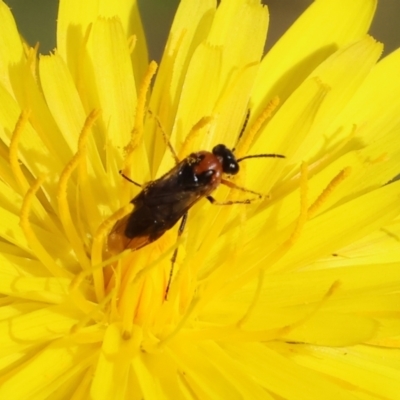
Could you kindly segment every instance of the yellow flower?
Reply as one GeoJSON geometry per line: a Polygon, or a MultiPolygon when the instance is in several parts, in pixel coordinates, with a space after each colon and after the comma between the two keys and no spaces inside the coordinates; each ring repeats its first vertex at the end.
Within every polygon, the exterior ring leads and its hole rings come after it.
{"type": "MultiPolygon", "coordinates": [[[[0,0],[0,124],[1,128],[0,233],[0,399],[305,399],[399,399],[400,369],[400,182],[388,183],[400,171],[399,50],[379,61],[382,46],[366,35],[375,9],[375,0],[318,0],[308,9],[263,59],[262,55],[268,24],[268,10],[257,0],[223,0],[217,8],[215,0],[181,0],[158,72],[154,63],[148,64],[144,37],[135,1],[60,1],[56,52],[37,58],[37,51],[22,44],[10,11],[0,0]],[[223,142],[238,155],[274,153],[285,155],[285,159],[263,158],[243,161],[234,184],[265,196],[246,205],[216,206],[202,199],[191,209],[184,233],[177,241],[178,224],[152,243],[136,251],[113,252],[106,242],[114,224],[133,209],[129,202],[141,190],[121,177],[119,169],[140,184],[156,179],[175,165],[163,138],[163,130],[181,159],[200,149],[209,150],[223,142]],[[165,294],[175,248],[179,251],[167,298],[165,294]],[[249,119],[243,134],[237,141],[249,109],[249,119]]],[[[256,195],[221,185],[213,195],[218,201],[239,201],[256,195]]]]}

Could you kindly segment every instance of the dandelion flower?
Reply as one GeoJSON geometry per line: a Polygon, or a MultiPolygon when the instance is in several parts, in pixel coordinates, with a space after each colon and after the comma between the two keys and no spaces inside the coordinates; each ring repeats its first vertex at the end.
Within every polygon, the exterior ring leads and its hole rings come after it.
{"type": "MultiPolygon", "coordinates": [[[[5,399],[316,399],[399,399],[400,387],[400,200],[400,182],[389,183],[400,170],[399,50],[380,60],[382,45],[366,35],[376,7],[375,0],[318,0],[310,6],[265,57],[263,51],[268,25],[268,9],[257,0],[181,1],[158,71],[154,62],[149,64],[136,2],[60,0],[56,49],[51,55],[42,56],[22,42],[9,9],[0,0],[0,124],[1,128],[0,329],[0,398],[5,399]],[[167,135],[180,160],[198,149],[211,150],[218,142],[235,149],[237,156],[270,153],[283,154],[285,159],[262,158],[242,161],[240,173],[231,182],[264,196],[247,205],[215,206],[202,199],[191,209],[185,230],[177,241],[177,226],[137,251],[112,252],[107,243],[112,225],[133,210],[130,201],[141,190],[120,176],[119,170],[140,184],[156,179],[175,165],[163,135],[167,135]],[[175,248],[178,252],[167,300],[165,294],[175,248]]],[[[239,201],[255,195],[221,185],[212,195],[220,201],[239,201]]]]}

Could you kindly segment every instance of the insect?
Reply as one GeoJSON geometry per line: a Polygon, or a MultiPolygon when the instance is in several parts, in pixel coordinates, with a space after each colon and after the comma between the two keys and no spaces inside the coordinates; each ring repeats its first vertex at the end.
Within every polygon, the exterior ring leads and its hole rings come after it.
{"type": "MultiPolygon", "coordinates": [[[[141,192],[130,201],[134,206],[133,212],[116,222],[108,238],[108,248],[115,253],[127,249],[137,250],[153,242],[159,238],[181,220],[177,238],[183,233],[190,208],[204,197],[213,204],[221,205],[238,204],[248,204],[254,199],[248,199],[236,201],[218,202],[210,195],[221,183],[232,188],[256,194],[261,197],[258,193],[239,187],[232,182],[224,179],[222,174],[235,175],[239,172],[239,162],[249,158],[272,157],[285,158],[281,154],[263,154],[247,156],[237,159],[231,150],[221,143],[212,148],[212,152],[206,151],[194,152],[185,158],[163,176],[142,186],[126,177],[129,181],[142,188],[141,192]]],[[[165,300],[167,297],[172,277],[178,249],[176,248],[171,260],[172,264],[166,289],[165,300]]]]}

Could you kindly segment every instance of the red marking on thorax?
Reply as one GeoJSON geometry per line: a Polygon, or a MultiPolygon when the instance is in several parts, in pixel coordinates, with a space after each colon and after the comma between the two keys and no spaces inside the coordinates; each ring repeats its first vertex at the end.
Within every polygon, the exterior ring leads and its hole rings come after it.
{"type": "Polygon", "coordinates": [[[194,168],[195,175],[199,175],[210,170],[214,171],[210,185],[215,189],[221,182],[223,172],[222,168],[222,164],[220,160],[217,156],[210,152],[206,151],[203,151],[196,153],[196,157],[203,158],[194,168]]]}

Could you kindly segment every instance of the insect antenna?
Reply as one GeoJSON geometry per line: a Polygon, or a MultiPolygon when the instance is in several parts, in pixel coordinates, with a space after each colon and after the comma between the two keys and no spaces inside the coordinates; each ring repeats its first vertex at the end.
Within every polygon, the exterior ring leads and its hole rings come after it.
{"type": "Polygon", "coordinates": [[[247,130],[247,126],[250,119],[251,111],[252,110],[248,109],[246,117],[237,141],[233,151],[239,154],[245,154],[251,146],[255,139],[258,134],[265,123],[272,115],[274,111],[279,105],[279,97],[275,97],[270,100],[268,104],[251,125],[247,130]]]}
{"type": "Polygon", "coordinates": [[[177,165],[180,161],[178,156],[170,141],[170,138],[164,129],[158,117],[149,109],[148,110],[149,115],[154,118],[158,126],[158,127],[162,133],[164,141],[166,145],[170,151],[177,165]]]}
{"type": "Polygon", "coordinates": [[[238,138],[236,142],[236,144],[232,150],[232,152],[235,152],[237,144],[238,144],[242,137],[246,129],[250,116],[250,109],[248,109],[246,115],[245,119],[240,132],[238,138]]]}
{"type": "MultiPolygon", "coordinates": [[[[236,165],[240,162],[246,159],[257,158],[285,158],[285,156],[280,154],[271,153],[267,154],[250,155],[239,158],[235,160],[236,165]]],[[[221,183],[233,189],[239,190],[245,192],[254,194],[258,196],[258,198],[262,198],[263,196],[262,194],[248,189],[237,185],[233,182],[229,181],[225,179],[221,179],[221,183]]],[[[213,204],[223,205],[236,204],[247,204],[251,203],[254,199],[248,199],[237,201],[218,202],[210,196],[205,197],[213,204]]]]}
{"type": "MultiPolygon", "coordinates": [[[[238,163],[246,159],[255,158],[285,158],[285,156],[283,155],[277,154],[271,153],[273,154],[266,154],[250,155],[242,157],[236,159],[237,164],[238,163]]],[[[248,109],[246,115],[242,128],[238,137],[236,145],[232,150],[232,152],[234,152],[246,129],[250,116],[250,109],[248,109]]],[[[259,130],[260,126],[255,129],[256,133],[259,130]]],[[[265,110],[269,112],[269,107],[265,110]]],[[[275,105],[273,103],[271,106],[275,105]]]]}
{"type": "Polygon", "coordinates": [[[137,186],[141,188],[143,187],[142,185],[134,181],[123,173],[121,169],[119,172],[119,173],[122,177],[131,183],[132,183],[137,186]]]}
{"type": "Polygon", "coordinates": [[[285,158],[285,156],[284,155],[271,153],[272,154],[266,154],[250,155],[246,156],[236,159],[237,164],[238,163],[246,159],[255,158],[285,158]]]}

